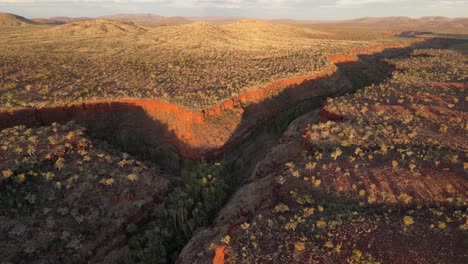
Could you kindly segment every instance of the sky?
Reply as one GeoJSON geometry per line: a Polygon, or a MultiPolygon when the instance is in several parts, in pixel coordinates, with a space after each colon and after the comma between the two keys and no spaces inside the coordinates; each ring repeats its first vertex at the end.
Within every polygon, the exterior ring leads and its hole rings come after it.
{"type": "Polygon", "coordinates": [[[62,16],[78,17],[83,16],[94,17],[119,13],[152,13],[165,16],[228,16],[273,19],[289,18],[294,19],[321,20],[340,20],[371,16],[375,17],[388,16],[407,16],[415,18],[426,16],[467,17],[468,11],[468,0],[0,0],[0,12],[8,12],[23,16],[28,18],[62,16]]]}

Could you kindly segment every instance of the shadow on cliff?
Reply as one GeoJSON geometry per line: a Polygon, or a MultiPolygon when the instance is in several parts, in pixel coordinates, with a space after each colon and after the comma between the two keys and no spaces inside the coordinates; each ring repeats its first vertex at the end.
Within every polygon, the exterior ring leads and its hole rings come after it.
{"type": "MultiPolygon", "coordinates": [[[[395,70],[395,66],[386,62],[385,59],[400,58],[406,58],[411,57],[412,50],[424,48],[445,48],[449,46],[462,41],[450,39],[436,38],[434,39],[428,39],[410,46],[401,48],[387,48],[378,53],[358,55],[357,60],[353,61],[348,60],[334,63],[337,69],[332,75],[324,76],[314,79],[305,81],[297,85],[293,85],[273,96],[266,98],[260,102],[243,105],[243,112],[241,121],[232,135],[222,147],[212,152],[208,158],[218,157],[227,153],[237,147],[252,134],[256,133],[263,126],[275,118],[280,113],[289,109],[299,109],[298,111],[294,111],[287,121],[289,123],[298,117],[314,109],[303,105],[312,100],[317,100],[321,103],[311,104],[311,107],[317,108],[321,104],[325,103],[327,97],[334,97],[354,92],[372,84],[379,84],[390,78],[395,70]]],[[[287,124],[283,127],[287,128],[287,124]]]]}
{"type": "MultiPolygon", "coordinates": [[[[198,159],[200,158],[213,159],[228,153],[239,146],[268,122],[284,111],[300,107],[300,111],[294,111],[285,122],[289,123],[300,115],[312,110],[302,106],[308,101],[317,99],[324,102],[327,97],[338,96],[345,93],[350,93],[373,83],[378,84],[389,78],[394,70],[393,66],[385,63],[384,59],[399,57],[411,57],[411,51],[417,48],[442,48],[452,44],[458,40],[438,39],[429,39],[409,47],[401,48],[389,48],[377,53],[365,55],[358,55],[358,61],[346,61],[334,63],[339,69],[329,74],[324,74],[310,80],[305,79],[298,83],[286,85],[286,89],[269,91],[266,98],[260,98],[260,102],[245,100],[233,101],[229,109],[221,109],[219,127],[215,125],[196,128],[200,131],[204,129],[221,129],[217,131],[204,131],[203,135],[219,136],[220,132],[225,132],[223,144],[217,148],[190,145],[187,139],[179,138],[178,133],[166,124],[172,120],[186,118],[174,116],[163,122],[150,116],[145,108],[140,105],[124,102],[102,102],[77,104],[69,106],[35,109],[25,109],[12,112],[0,112],[0,128],[10,127],[15,125],[38,126],[49,125],[54,122],[64,123],[73,120],[85,126],[91,136],[104,140],[121,150],[138,156],[144,159],[149,159],[170,169],[178,169],[181,155],[188,158],[198,159]],[[240,115],[240,120],[233,129],[227,131],[220,128],[226,111],[233,111],[240,115]]],[[[317,103],[310,106],[317,107],[317,103]]]]}

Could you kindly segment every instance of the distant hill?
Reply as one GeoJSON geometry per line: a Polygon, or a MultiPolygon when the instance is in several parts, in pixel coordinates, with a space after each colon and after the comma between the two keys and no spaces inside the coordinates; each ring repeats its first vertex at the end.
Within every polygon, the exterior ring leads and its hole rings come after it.
{"type": "Polygon", "coordinates": [[[320,35],[327,34],[313,29],[301,27],[295,27],[287,25],[274,24],[267,21],[248,19],[250,20],[241,20],[234,23],[221,25],[199,21],[188,24],[170,27],[156,27],[148,29],[153,35],[157,35],[159,40],[170,41],[175,45],[180,45],[189,50],[194,46],[204,45],[204,47],[211,47],[211,46],[241,49],[251,50],[252,49],[262,49],[269,45],[285,48],[289,47],[289,42],[298,39],[313,37],[320,35]]]}
{"type": "Polygon", "coordinates": [[[0,26],[21,26],[38,24],[37,22],[30,20],[21,16],[16,15],[8,13],[0,13],[0,26]]]}
{"type": "Polygon", "coordinates": [[[245,39],[256,39],[260,38],[267,39],[276,38],[280,39],[287,38],[301,38],[319,34],[324,34],[326,33],[311,29],[307,29],[299,27],[295,27],[287,25],[279,24],[275,24],[268,21],[248,19],[244,19],[228,25],[223,26],[223,29],[227,31],[232,33],[238,37],[245,39]]]}
{"type": "MultiPolygon", "coordinates": [[[[418,18],[412,18],[404,16],[396,16],[392,17],[365,17],[351,20],[333,21],[281,19],[266,20],[272,23],[277,24],[300,25],[304,26],[315,25],[319,25],[327,27],[352,28],[360,28],[364,30],[373,29],[389,31],[426,31],[438,33],[468,34],[468,18],[463,17],[459,18],[451,18],[439,16],[430,16],[418,18]]],[[[138,26],[171,26],[184,25],[196,22],[206,22],[211,24],[224,25],[231,24],[247,19],[239,17],[206,16],[204,17],[184,17],[178,16],[168,17],[150,13],[142,14],[132,14],[122,13],[95,18],[85,17],[65,17],[35,18],[31,20],[18,16],[4,13],[0,13],[0,25],[10,25],[14,26],[18,25],[35,24],[63,24],[80,21],[89,21],[99,19],[103,19],[121,22],[138,26]]]]}
{"type": "Polygon", "coordinates": [[[64,24],[67,22],[52,19],[38,18],[32,18],[31,20],[37,23],[41,24],[56,25],[64,24]]]}
{"type": "Polygon", "coordinates": [[[95,20],[95,18],[87,17],[66,17],[60,16],[58,17],[52,17],[46,20],[61,22],[64,23],[76,22],[78,21],[91,20],[95,20]]]}
{"type": "Polygon", "coordinates": [[[106,34],[116,35],[124,33],[136,33],[146,31],[142,28],[131,24],[109,20],[101,19],[96,20],[86,20],[82,21],[72,22],[49,29],[51,33],[52,32],[62,34],[73,35],[78,34],[83,36],[87,35],[106,34]]]}
{"type": "Polygon", "coordinates": [[[37,18],[31,19],[37,22],[43,24],[61,24],[86,20],[105,19],[122,22],[129,23],[141,26],[169,26],[189,24],[194,22],[198,22],[202,21],[207,22],[214,24],[228,24],[236,22],[245,18],[235,17],[209,16],[203,17],[186,17],[176,16],[168,17],[150,13],[144,14],[131,14],[121,13],[117,14],[97,17],[98,18],[82,17],[59,17],[41,18],[37,18]]]}
{"type": "Polygon", "coordinates": [[[219,24],[221,25],[226,24],[230,24],[247,18],[239,17],[233,17],[213,16],[206,16],[204,17],[186,17],[191,21],[202,21],[214,24],[219,24]]]}
{"type": "Polygon", "coordinates": [[[104,19],[108,19],[121,22],[131,23],[136,25],[145,26],[169,26],[187,24],[192,22],[186,18],[182,17],[166,17],[154,14],[115,14],[117,15],[102,16],[98,18],[104,19]]]}
{"type": "Polygon", "coordinates": [[[448,17],[434,16],[426,16],[428,17],[423,17],[418,20],[429,22],[439,23],[442,22],[449,22],[458,19],[446,18],[448,17]]]}
{"type": "Polygon", "coordinates": [[[418,31],[445,34],[468,34],[468,18],[464,17],[456,18],[452,18],[437,16],[432,16],[417,18],[412,18],[404,16],[397,16],[393,17],[365,17],[356,19],[339,21],[319,21],[305,20],[301,21],[297,20],[279,20],[284,23],[292,25],[311,26],[322,29],[359,29],[364,31],[373,30],[393,32],[412,31],[418,31]]]}
{"type": "Polygon", "coordinates": [[[355,19],[348,21],[342,21],[345,22],[364,23],[374,23],[372,24],[379,23],[409,23],[413,21],[413,19],[409,17],[400,16],[398,17],[366,17],[355,19]]]}
{"type": "Polygon", "coordinates": [[[366,17],[347,21],[343,21],[344,23],[359,24],[371,24],[377,26],[385,26],[389,27],[402,26],[408,27],[413,26],[417,26],[421,27],[425,26],[444,27],[468,27],[468,18],[452,18],[436,16],[431,16],[429,17],[416,18],[404,17],[366,17]]]}
{"type": "Polygon", "coordinates": [[[189,24],[195,22],[207,22],[213,24],[230,24],[241,20],[246,18],[236,17],[213,16],[195,17],[197,16],[188,17],[184,17],[178,16],[168,17],[150,13],[146,14],[118,14],[98,17],[101,18],[108,19],[123,22],[127,22],[143,26],[168,26],[189,24]]]}
{"type": "Polygon", "coordinates": [[[31,20],[35,22],[36,23],[50,25],[60,25],[68,23],[81,21],[92,20],[96,20],[96,18],[86,17],[68,17],[58,16],[60,17],[40,18],[32,18],[31,20]]]}

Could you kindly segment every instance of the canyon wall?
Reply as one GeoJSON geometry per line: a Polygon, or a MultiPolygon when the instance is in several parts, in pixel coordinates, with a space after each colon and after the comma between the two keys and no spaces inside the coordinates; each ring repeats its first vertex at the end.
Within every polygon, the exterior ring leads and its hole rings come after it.
{"type": "Polygon", "coordinates": [[[46,108],[6,110],[0,112],[0,129],[18,125],[34,126],[49,125],[54,122],[64,123],[72,120],[87,125],[97,125],[112,132],[116,135],[121,132],[127,135],[134,135],[144,141],[147,146],[167,146],[173,148],[183,156],[191,158],[213,158],[232,148],[245,138],[266,121],[285,109],[314,98],[323,98],[353,91],[352,85],[337,68],[334,64],[352,63],[358,61],[358,55],[376,53],[388,48],[403,47],[399,44],[371,46],[366,49],[352,50],[351,54],[332,54],[327,56],[332,64],[324,71],[314,73],[310,76],[303,76],[274,82],[261,89],[245,92],[238,96],[227,100],[218,105],[212,106],[200,111],[193,111],[183,106],[156,100],[140,99],[122,99],[114,101],[93,101],[46,108]]]}

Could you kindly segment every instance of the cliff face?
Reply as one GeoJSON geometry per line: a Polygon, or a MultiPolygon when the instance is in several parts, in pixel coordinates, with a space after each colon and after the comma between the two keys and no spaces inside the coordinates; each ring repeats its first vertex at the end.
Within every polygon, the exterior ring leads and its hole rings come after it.
{"type": "MultiPolygon", "coordinates": [[[[33,126],[48,125],[54,122],[62,123],[74,120],[81,123],[106,124],[108,130],[118,134],[120,130],[127,134],[135,134],[142,138],[146,144],[157,146],[170,146],[183,156],[193,158],[204,157],[208,158],[215,157],[228,150],[245,138],[257,127],[280,112],[303,101],[318,97],[326,97],[352,91],[352,85],[333,64],[327,70],[306,76],[277,81],[261,89],[253,91],[248,91],[234,98],[229,99],[218,105],[207,108],[199,112],[190,110],[182,106],[156,100],[136,99],[123,99],[115,101],[99,101],[46,108],[10,110],[0,112],[0,128],[4,128],[19,125],[33,126]]],[[[367,49],[352,51],[353,55],[346,55],[336,54],[327,56],[332,63],[350,63],[358,60],[357,55],[378,52],[386,48],[399,46],[394,44],[387,46],[372,46],[367,49]]]]}
{"type": "Polygon", "coordinates": [[[322,96],[330,96],[336,93],[351,90],[351,85],[339,74],[334,72],[334,67],[330,67],[329,71],[317,74],[310,78],[303,77],[278,81],[260,90],[247,92],[215,106],[196,112],[181,106],[160,101],[140,99],[124,99],[112,102],[108,101],[90,102],[48,108],[32,109],[24,109],[0,112],[1,128],[11,127],[17,125],[36,126],[49,125],[54,122],[62,123],[74,120],[80,123],[105,123],[109,130],[125,130],[127,134],[133,133],[144,136],[144,141],[156,145],[169,145],[175,148],[181,155],[192,158],[211,157],[218,155],[232,147],[251,133],[253,128],[260,126],[263,122],[289,107],[311,98],[322,96]]]}

